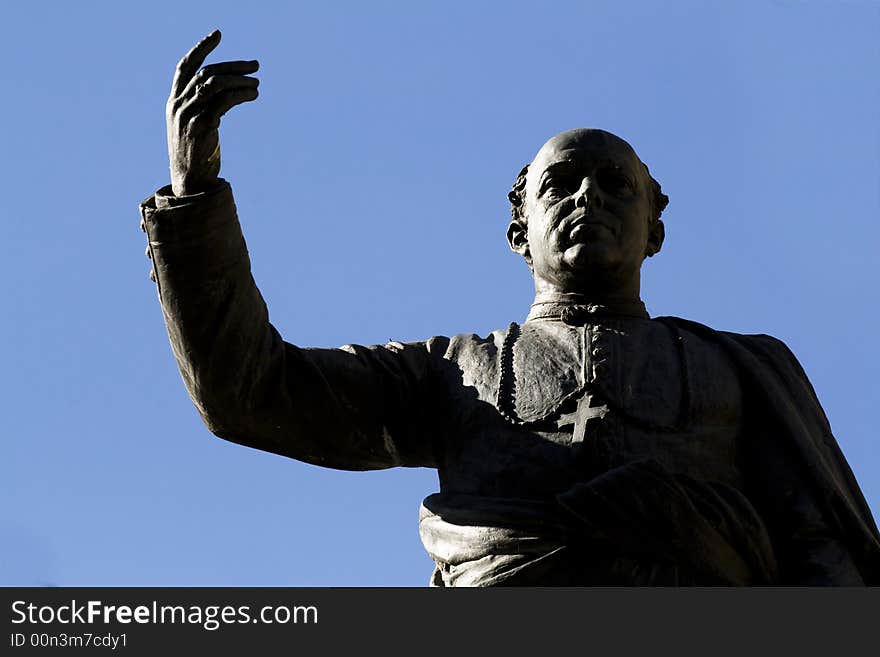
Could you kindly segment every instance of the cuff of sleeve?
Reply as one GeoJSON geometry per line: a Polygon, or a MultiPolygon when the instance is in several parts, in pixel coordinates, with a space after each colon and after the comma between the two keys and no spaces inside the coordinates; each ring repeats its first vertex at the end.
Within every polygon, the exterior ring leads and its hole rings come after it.
{"type": "Polygon", "coordinates": [[[163,275],[176,277],[176,273],[213,275],[247,259],[247,253],[237,216],[232,190],[228,182],[222,179],[216,188],[206,192],[182,197],[174,197],[169,186],[164,187],[141,204],[142,227],[148,238],[148,248],[157,274],[161,279],[163,275]]]}
{"type": "Polygon", "coordinates": [[[181,197],[174,196],[169,185],[161,188],[152,196],[142,202],[140,208],[144,230],[150,235],[150,239],[166,242],[188,241],[202,238],[207,234],[224,225],[228,225],[235,216],[235,205],[231,187],[227,181],[221,179],[216,187],[209,191],[181,197]]]}
{"type": "Polygon", "coordinates": [[[198,203],[202,202],[225,187],[230,188],[229,183],[223,179],[218,179],[217,184],[210,190],[191,195],[181,196],[174,195],[171,185],[166,185],[157,191],[153,198],[157,209],[163,209],[198,203]]]}

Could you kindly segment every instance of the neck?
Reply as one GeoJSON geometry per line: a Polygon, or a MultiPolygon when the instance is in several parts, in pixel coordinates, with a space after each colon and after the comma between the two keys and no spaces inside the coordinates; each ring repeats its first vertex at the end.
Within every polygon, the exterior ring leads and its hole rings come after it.
{"type": "Polygon", "coordinates": [[[559,285],[545,280],[539,277],[535,277],[535,303],[556,302],[584,304],[592,304],[608,306],[624,305],[640,303],[640,282],[639,271],[631,280],[619,285],[609,285],[605,284],[595,287],[587,285],[559,285]]]}
{"type": "Polygon", "coordinates": [[[588,314],[609,316],[649,318],[644,303],[640,300],[638,279],[633,286],[624,286],[617,288],[604,288],[600,290],[581,287],[577,289],[566,289],[535,279],[536,294],[528,318],[532,319],[560,317],[564,319],[576,307],[587,310],[588,314]]]}

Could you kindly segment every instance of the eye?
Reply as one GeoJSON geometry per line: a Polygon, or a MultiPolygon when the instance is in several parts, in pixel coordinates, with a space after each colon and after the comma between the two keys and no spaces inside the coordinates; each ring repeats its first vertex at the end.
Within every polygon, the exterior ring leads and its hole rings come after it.
{"type": "Polygon", "coordinates": [[[564,197],[571,193],[571,181],[565,177],[559,176],[547,177],[541,186],[540,193],[540,197],[551,199],[564,197]]]}
{"type": "Polygon", "coordinates": [[[603,190],[613,195],[620,197],[628,196],[634,192],[634,186],[630,179],[622,172],[617,169],[608,169],[600,172],[598,178],[599,183],[603,190]]]}

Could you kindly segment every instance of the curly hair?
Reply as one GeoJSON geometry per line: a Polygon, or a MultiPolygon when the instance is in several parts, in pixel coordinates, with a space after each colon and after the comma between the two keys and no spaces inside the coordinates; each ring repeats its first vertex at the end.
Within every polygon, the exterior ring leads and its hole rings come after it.
{"type": "MultiPolygon", "coordinates": [[[[511,212],[513,220],[525,224],[527,220],[524,210],[526,181],[529,165],[527,164],[520,171],[507,197],[511,205],[511,212]]],[[[667,207],[669,200],[668,196],[663,193],[659,182],[651,176],[648,166],[642,163],[650,181],[651,204],[654,222],[659,219],[663,211],[667,207]]]]}

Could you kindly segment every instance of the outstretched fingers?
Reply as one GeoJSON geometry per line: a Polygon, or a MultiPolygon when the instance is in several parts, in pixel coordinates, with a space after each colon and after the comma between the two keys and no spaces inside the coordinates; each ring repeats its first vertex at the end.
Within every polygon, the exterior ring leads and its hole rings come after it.
{"type": "Polygon", "coordinates": [[[191,96],[198,87],[212,84],[212,78],[219,77],[244,76],[256,72],[259,68],[259,63],[255,60],[249,61],[235,61],[212,64],[205,66],[194,75],[180,93],[178,99],[182,101],[191,96]]]}
{"type": "Polygon", "coordinates": [[[175,97],[179,96],[181,92],[187,85],[195,74],[199,69],[209,53],[214,50],[221,40],[221,34],[219,30],[215,30],[200,41],[180,60],[177,66],[172,86],[171,96],[175,97]]]}
{"type": "Polygon", "coordinates": [[[203,121],[207,126],[216,127],[219,125],[221,117],[233,107],[237,105],[255,100],[258,96],[258,91],[256,87],[240,87],[227,89],[216,94],[195,117],[203,121]]]}
{"type": "MultiPolygon", "coordinates": [[[[214,116],[218,119],[235,104],[255,99],[258,94],[259,79],[241,75],[213,75],[193,87],[186,97],[181,97],[181,103],[177,111],[182,120],[190,120],[197,116],[214,116]],[[232,91],[232,98],[242,98],[231,105],[225,106],[232,91]],[[216,113],[215,108],[219,108],[223,111],[216,113]]],[[[208,125],[213,125],[214,121],[207,121],[208,125]]]]}

